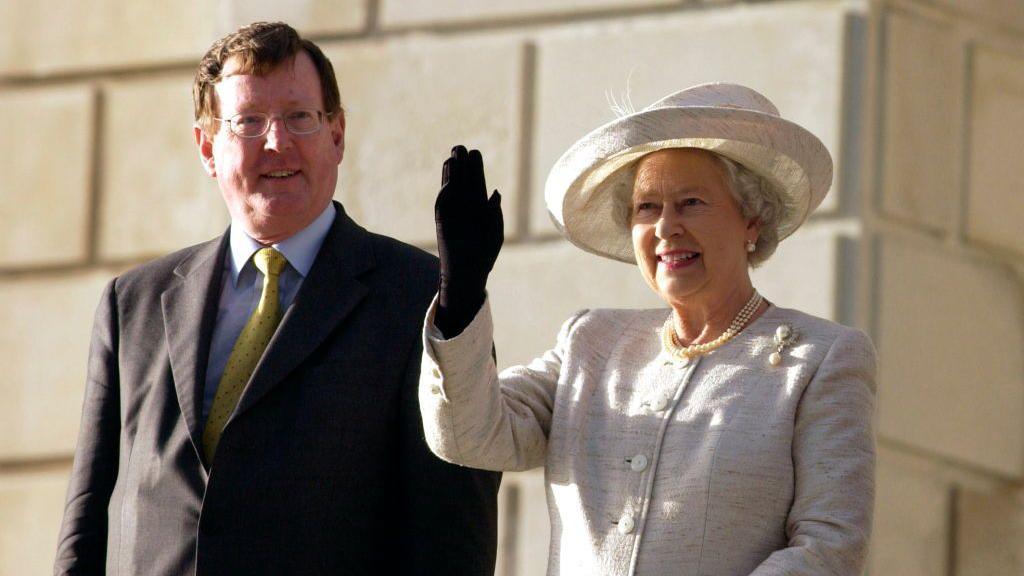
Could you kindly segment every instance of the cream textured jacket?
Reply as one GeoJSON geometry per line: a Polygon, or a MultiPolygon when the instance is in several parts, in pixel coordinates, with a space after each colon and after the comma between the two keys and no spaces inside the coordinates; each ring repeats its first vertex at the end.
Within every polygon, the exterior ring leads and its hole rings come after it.
{"type": "Polygon", "coordinates": [[[483,469],[512,471],[544,466],[551,530],[548,574],[568,576],[627,575],[858,575],[863,569],[872,521],[874,450],[873,428],[875,358],[872,344],[862,332],[792,310],[772,306],[734,339],[709,355],[684,363],[673,362],[661,353],[659,334],[669,310],[594,310],[577,313],[563,325],[554,348],[528,365],[509,368],[498,375],[492,357],[492,324],[488,303],[460,336],[444,341],[432,323],[436,300],[427,315],[419,395],[426,437],[433,452],[447,461],[483,469]],[[798,339],[782,349],[782,363],[772,366],[768,356],[778,349],[772,338],[781,325],[788,325],[798,339]]]}

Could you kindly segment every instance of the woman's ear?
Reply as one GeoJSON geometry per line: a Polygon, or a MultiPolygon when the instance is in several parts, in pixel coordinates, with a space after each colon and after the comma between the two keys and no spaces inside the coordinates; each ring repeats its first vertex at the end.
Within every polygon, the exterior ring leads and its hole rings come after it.
{"type": "Polygon", "coordinates": [[[746,241],[756,244],[760,234],[760,223],[759,219],[755,217],[748,220],[745,237],[746,241]]]}

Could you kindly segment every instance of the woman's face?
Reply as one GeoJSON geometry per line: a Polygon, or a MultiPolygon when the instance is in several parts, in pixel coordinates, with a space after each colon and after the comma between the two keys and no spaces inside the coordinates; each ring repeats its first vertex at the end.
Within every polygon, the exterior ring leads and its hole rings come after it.
{"type": "Polygon", "coordinates": [[[663,149],[643,157],[638,163],[634,186],[631,213],[632,239],[637,263],[646,281],[668,304],[675,306],[711,304],[749,286],[748,263],[745,247],[747,241],[756,241],[758,230],[755,222],[744,219],[739,206],[729,189],[725,170],[710,152],[698,149],[663,149]]]}

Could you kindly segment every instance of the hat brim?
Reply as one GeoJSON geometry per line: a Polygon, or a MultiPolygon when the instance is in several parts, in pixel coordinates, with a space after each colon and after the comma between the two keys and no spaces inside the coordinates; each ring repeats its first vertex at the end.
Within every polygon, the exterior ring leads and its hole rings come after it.
{"type": "Polygon", "coordinates": [[[832,183],[832,157],[818,138],[797,124],[773,115],[742,109],[688,106],[660,108],[638,112],[612,121],[584,136],[565,152],[549,173],[545,187],[545,200],[552,220],[570,242],[588,252],[629,263],[635,262],[630,232],[618,214],[623,198],[631,197],[633,184],[630,166],[646,154],[668,148],[699,148],[718,153],[744,166],[764,178],[786,195],[792,209],[779,221],[778,234],[780,240],[793,233],[821,202],[832,183]]]}

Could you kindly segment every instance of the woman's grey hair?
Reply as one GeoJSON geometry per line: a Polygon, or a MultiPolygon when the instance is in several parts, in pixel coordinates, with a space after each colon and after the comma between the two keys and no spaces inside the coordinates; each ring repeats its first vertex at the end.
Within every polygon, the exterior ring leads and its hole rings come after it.
{"type": "MultiPolygon", "coordinates": [[[[768,259],[775,251],[779,243],[778,228],[783,219],[796,209],[785,194],[775,185],[739,163],[712,151],[708,151],[715,157],[722,169],[730,190],[739,205],[742,216],[747,219],[755,218],[758,222],[760,230],[754,251],[747,256],[750,267],[757,267],[768,259]]],[[[630,171],[622,181],[631,183],[616,192],[617,204],[615,215],[616,222],[629,230],[632,213],[632,184],[635,180],[639,160],[622,169],[630,171]]]]}

